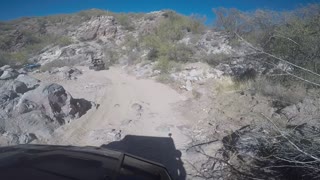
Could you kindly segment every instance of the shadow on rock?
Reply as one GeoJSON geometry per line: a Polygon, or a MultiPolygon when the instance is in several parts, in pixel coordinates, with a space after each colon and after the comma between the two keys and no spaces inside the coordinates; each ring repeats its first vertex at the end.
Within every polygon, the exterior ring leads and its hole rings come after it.
{"type": "Polygon", "coordinates": [[[175,148],[175,145],[173,139],[169,137],[154,137],[142,136],[126,135],[122,140],[118,141],[112,142],[106,145],[102,145],[101,147],[104,148],[116,150],[131,154],[149,160],[159,163],[165,166],[168,170],[173,179],[181,179],[181,180],[186,178],[186,172],[183,166],[181,159],[181,152],[175,148]]]}

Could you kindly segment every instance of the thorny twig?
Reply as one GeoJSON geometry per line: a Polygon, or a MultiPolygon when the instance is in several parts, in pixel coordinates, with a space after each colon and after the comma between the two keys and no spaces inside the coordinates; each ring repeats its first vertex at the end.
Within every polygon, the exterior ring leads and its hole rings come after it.
{"type": "Polygon", "coordinates": [[[311,154],[308,153],[304,151],[289,139],[279,128],[271,119],[267,117],[262,113],[261,114],[262,116],[270,122],[272,123],[276,130],[280,133],[282,137],[286,139],[295,149],[307,156],[317,161],[318,162],[320,162],[320,158],[316,157],[311,154]]]}

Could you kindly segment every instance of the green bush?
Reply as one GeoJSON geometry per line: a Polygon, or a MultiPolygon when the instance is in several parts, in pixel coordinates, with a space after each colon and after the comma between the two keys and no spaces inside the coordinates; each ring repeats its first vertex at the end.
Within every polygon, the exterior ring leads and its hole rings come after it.
{"type": "Polygon", "coordinates": [[[6,65],[6,64],[14,66],[17,65],[22,65],[28,62],[29,55],[26,51],[12,52],[5,52],[1,51],[0,54],[0,66],[6,65]]]}
{"type": "Polygon", "coordinates": [[[12,37],[11,37],[7,35],[4,35],[0,36],[0,49],[3,50],[8,50],[10,47],[12,41],[12,37]]]}
{"type": "Polygon", "coordinates": [[[169,74],[159,74],[161,75],[157,76],[156,80],[159,82],[166,84],[174,83],[174,81],[172,77],[171,78],[169,74]]]}
{"type": "Polygon", "coordinates": [[[188,32],[196,34],[198,34],[204,31],[205,27],[203,23],[198,16],[193,15],[192,17],[189,17],[178,14],[172,11],[166,11],[163,15],[165,18],[161,20],[159,24],[155,30],[155,34],[160,37],[160,39],[164,40],[168,40],[174,42],[180,40],[184,37],[185,33],[188,32]]]}
{"type": "Polygon", "coordinates": [[[67,46],[73,43],[73,40],[69,37],[63,36],[59,38],[58,38],[55,43],[55,44],[60,46],[61,47],[67,46]]]}
{"type": "Polygon", "coordinates": [[[230,57],[231,56],[225,53],[219,53],[217,54],[210,54],[204,57],[204,61],[213,66],[216,66],[220,64],[221,63],[228,63],[228,60],[230,57]]]}
{"type": "Polygon", "coordinates": [[[124,45],[127,49],[127,51],[138,50],[139,52],[140,48],[140,44],[141,44],[139,36],[138,38],[136,38],[132,35],[130,34],[126,36],[124,41],[122,45],[123,47],[124,45]]]}
{"type": "Polygon", "coordinates": [[[192,61],[192,57],[194,53],[194,50],[190,47],[184,44],[177,44],[171,49],[169,49],[168,55],[169,59],[178,62],[190,62],[192,61]]]}
{"type": "Polygon", "coordinates": [[[16,62],[20,64],[24,64],[27,63],[28,57],[28,53],[25,51],[19,51],[21,52],[17,52],[11,53],[11,61],[12,59],[15,63],[16,62]]]}
{"type": "Polygon", "coordinates": [[[306,89],[303,85],[299,84],[298,84],[293,87],[292,85],[290,88],[286,87],[279,83],[278,83],[266,78],[259,78],[258,80],[252,81],[251,86],[255,89],[261,94],[265,96],[271,97],[272,99],[277,100],[283,102],[287,104],[293,104],[297,103],[305,98],[306,94],[307,94],[306,89]]]}
{"type": "Polygon", "coordinates": [[[119,56],[120,56],[118,52],[112,49],[106,48],[104,51],[105,58],[104,60],[105,64],[109,65],[116,64],[118,62],[119,58],[119,56]]]}
{"type": "Polygon", "coordinates": [[[117,22],[119,22],[120,25],[124,27],[125,30],[133,31],[135,29],[134,24],[133,24],[129,14],[115,14],[114,16],[117,22]]]}
{"type": "Polygon", "coordinates": [[[162,74],[165,74],[170,72],[172,68],[172,67],[169,60],[165,57],[163,56],[161,57],[160,57],[155,66],[154,69],[159,70],[160,70],[162,74]]]}
{"type": "Polygon", "coordinates": [[[4,65],[9,64],[11,65],[10,58],[10,54],[6,52],[1,52],[0,50],[0,67],[4,65]]]}
{"type": "Polygon", "coordinates": [[[173,62],[188,62],[193,61],[193,56],[194,52],[193,47],[188,46],[177,42],[184,37],[186,33],[192,33],[194,37],[205,30],[204,26],[202,21],[197,16],[189,17],[184,16],[176,13],[172,11],[165,11],[163,14],[163,19],[161,19],[159,23],[154,30],[154,32],[147,35],[142,38],[142,43],[145,48],[150,50],[146,57],[150,60],[154,61],[158,61],[157,69],[158,68],[164,73],[169,72],[172,68],[173,62]]]}

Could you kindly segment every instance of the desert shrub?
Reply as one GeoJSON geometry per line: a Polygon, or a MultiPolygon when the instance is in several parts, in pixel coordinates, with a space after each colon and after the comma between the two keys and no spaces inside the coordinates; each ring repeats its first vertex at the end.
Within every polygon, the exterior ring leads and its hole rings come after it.
{"type": "Polygon", "coordinates": [[[194,49],[184,44],[176,44],[173,48],[169,50],[168,55],[169,59],[178,62],[190,62],[192,61],[192,57],[194,53],[194,49]]]}
{"type": "Polygon", "coordinates": [[[127,50],[127,51],[138,50],[139,52],[141,44],[140,39],[140,37],[137,37],[137,38],[130,34],[128,35],[126,35],[123,43],[122,46],[125,46],[127,50]]]}
{"type": "Polygon", "coordinates": [[[235,92],[238,91],[244,91],[249,89],[252,88],[252,81],[239,82],[239,81],[234,80],[234,78],[226,76],[220,79],[215,80],[214,89],[217,93],[235,92]]]}
{"type": "Polygon", "coordinates": [[[9,53],[0,51],[0,66],[6,65],[7,64],[11,65],[10,58],[10,54],[9,53]]]}
{"type": "Polygon", "coordinates": [[[59,38],[58,38],[55,43],[55,44],[60,46],[61,47],[67,46],[73,43],[72,39],[69,37],[63,36],[59,38]]]}
{"type": "Polygon", "coordinates": [[[180,44],[170,43],[170,41],[166,41],[161,39],[159,36],[153,35],[149,35],[145,37],[144,36],[143,42],[145,47],[149,49],[147,56],[148,59],[153,61],[158,60],[161,58],[165,58],[171,61],[182,62],[188,62],[193,61],[193,56],[194,52],[193,48],[184,44],[180,44]]]}
{"type": "Polygon", "coordinates": [[[196,34],[200,34],[204,32],[206,30],[206,26],[204,25],[206,21],[206,17],[198,14],[192,14],[189,18],[187,25],[188,28],[189,26],[189,30],[193,33],[196,34]]]}
{"type": "Polygon", "coordinates": [[[118,62],[119,58],[119,54],[118,52],[114,50],[109,48],[105,48],[104,53],[104,62],[108,65],[116,64],[118,62]]]}
{"type": "Polygon", "coordinates": [[[168,72],[169,67],[172,66],[173,62],[188,62],[193,61],[193,57],[194,51],[193,47],[188,46],[177,42],[184,37],[186,33],[193,33],[194,36],[204,31],[204,27],[203,23],[198,16],[187,17],[176,13],[173,11],[168,10],[163,13],[163,18],[159,23],[154,30],[154,32],[147,35],[142,38],[143,47],[149,50],[147,57],[149,60],[156,61],[158,60],[158,68],[164,70],[161,72],[168,72]]]}
{"type": "Polygon", "coordinates": [[[29,56],[27,52],[26,51],[12,52],[6,52],[0,51],[0,66],[6,65],[6,64],[14,66],[18,65],[22,65],[26,63],[27,63],[29,56]]]}
{"type": "Polygon", "coordinates": [[[117,22],[127,30],[132,31],[135,29],[134,24],[133,24],[129,14],[116,14],[114,15],[117,22]]]}
{"type": "Polygon", "coordinates": [[[26,39],[24,41],[26,45],[30,45],[38,43],[42,42],[41,41],[41,40],[39,36],[30,31],[27,31],[25,30],[21,32],[22,36],[26,39]]]}
{"type": "Polygon", "coordinates": [[[152,34],[154,35],[148,35],[143,38],[143,41],[144,47],[150,50],[147,56],[149,60],[157,60],[161,57],[166,57],[168,60],[168,55],[173,46],[173,44],[168,41],[164,40],[162,40],[159,36],[152,34]]]}
{"type": "Polygon", "coordinates": [[[156,16],[151,14],[146,15],[144,16],[144,20],[148,20],[151,21],[155,20],[156,16]]]}
{"type": "MultiPolygon", "coordinates": [[[[319,32],[320,24],[320,4],[312,4],[292,11],[285,12],[265,10],[257,10],[253,12],[244,12],[234,9],[226,9],[222,8],[218,9],[214,9],[217,19],[215,24],[218,29],[229,31],[231,36],[230,45],[236,45],[240,43],[235,42],[240,39],[233,33],[236,33],[242,37],[256,48],[301,67],[305,68],[316,73],[320,73],[319,58],[320,60],[320,44],[319,46],[320,36],[319,32]]],[[[320,84],[319,77],[300,68],[294,68],[293,74],[301,78],[320,84]]],[[[263,61],[267,63],[274,63],[279,61],[279,60],[264,53],[263,61]]],[[[294,83],[297,79],[290,76],[285,76],[284,79],[287,79],[294,83]]],[[[310,87],[316,87],[313,85],[309,84],[310,87]]]]}
{"type": "Polygon", "coordinates": [[[170,66],[170,62],[167,58],[162,56],[157,62],[157,63],[154,68],[154,69],[162,71],[160,72],[162,73],[169,73],[172,67],[170,66]]]}
{"type": "Polygon", "coordinates": [[[60,15],[55,15],[44,17],[43,17],[45,21],[46,21],[53,24],[62,23],[68,20],[69,18],[69,16],[67,15],[58,14],[60,15]]]}
{"type": "Polygon", "coordinates": [[[208,156],[214,166],[210,175],[216,177],[212,179],[221,179],[221,177],[230,177],[226,179],[237,179],[241,180],[250,179],[279,179],[283,180],[300,179],[318,179],[320,171],[319,142],[319,129],[307,123],[305,123],[298,125],[288,125],[285,127],[263,115],[265,122],[262,126],[245,126],[231,134],[224,137],[222,141],[224,146],[220,150],[224,157],[225,158],[216,158],[212,156],[208,156]],[[223,164],[217,171],[219,165],[223,164]]]}
{"type": "Polygon", "coordinates": [[[159,82],[166,84],[169,84],[174,82],[174,81],[170,75],[168,74],[159,74],[161,75],[157,76],[156,80],[159,82]]]}
{"type": "Polygon", "coordinates": [[[200,99],[202,95],[202,93],[198,91],[193,89],[192,92],[193,98],[198,99],[200,99]]]}
{"type": "Polygon", "coordinates": [[[81,11],[75,14],[72,14],[68,20],[70,23],[75,24],[80,24],[82,22],[89,20],[93,17],[106,16],[112,16],[115,14],[111,12],[99,9],[89,9],[91,10],[87,10],[81,11]]]}
{"type": "Polygon", "coordinates": [[[14,26],[13,26],[8,22],[0,22],[0,35],[1,33],[1,32],[5,32],[10,30],[14,30],[14,26]]]}
{"type": "Polygon", "coordinates": [[[147,55],[147,59],[153,61],[155,61],[159,56],[159,52],[156,48],[152,48],[148,53],[147,55]]]}
{"type": "Polygon", "coordinates": [[[21,52],[17,52],[11,53],[11,60],[12,58],[13,62],[16,62],[20,64],[21,66],[21,64],[25,64],[27,62],[28,58],[28,53],[25,51],[19,51],[21,52]]]}
{"type": "Polygon", "coordinates": [[[284,86],[281,84],[266,78],[259,78],[258,80],[252,81],[251,86],[252,87],[259,93],[265,96],[271,97],[272,99],[280,101],[289,104],[293,104],[297,103],[303,99],[306,95],[307,94],[306,89],[302,84],[297,84],[294,86],[289,87],[289,88],[284,86]]]}
{"type": "Polygon", "coordinates": [[[6,35],[1,35],[0,38],[0,49],[3,50],[8,50],[10,47],[12,40],[13,39],[9,36],[5,34],[6,35]]]}
{"type": "Polygon", "coordinates": [[[170,60],[166,57],[165,56],[161,56],[158,60],[155,66],[154,67],[155,70],[160,70],[162,75],[163,74],[169,73],[173,71],[180,71],[182,68],[181,64],[177,62],[170,60]]]}
{"type": "Polygon", "coordinates": [[[175,41],[179,40],[183,38],[186,32],[188,32],[196,34],[200,33],[204,31],[205,27],[203,23],[198,16],[195,15],[191,17],[184,16],[176,13],[172,11],[166,11],[163,15],[165,18],[161,20],[154,33],[162,39],[166,39],[171,41],[175,41]]]}
{"type": "Polygon", "coordinates": [[[211,54],[204,56],[204,61],[213,66],[216,66],[220,64],[221,63],[228,63],[229,58],[230,60],[230,55],[225,53],[218,53],[216,54],[211,54]]]}
{"type": "Polygon", "coordinates": [[[129,51],[131,52],[127,52],[128,62],[129,65],[135,64],[135,63],[139,62],[140,58],[140,56],[141,56],[139,52],[135,51],[129,51]]]}

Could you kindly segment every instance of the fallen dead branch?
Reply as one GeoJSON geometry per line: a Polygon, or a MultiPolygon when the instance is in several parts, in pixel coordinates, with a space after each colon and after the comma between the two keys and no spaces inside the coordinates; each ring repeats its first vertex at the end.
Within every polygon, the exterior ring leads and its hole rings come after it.
{"type": "Polygon", "coordinates": [[[192,145],[185,150],[188,151],[192,148],[199,146],[207,145],[212,143],[217,142],[220,140],[216,139],[214,140],[213,140],[206,142],[196,144],[192,145]]]}

